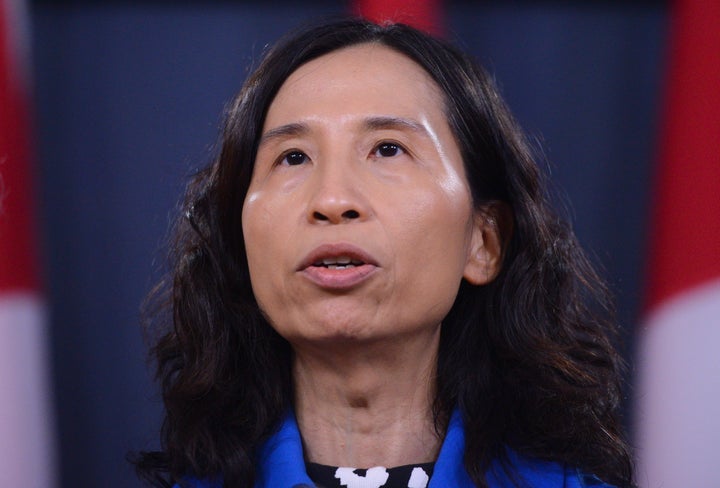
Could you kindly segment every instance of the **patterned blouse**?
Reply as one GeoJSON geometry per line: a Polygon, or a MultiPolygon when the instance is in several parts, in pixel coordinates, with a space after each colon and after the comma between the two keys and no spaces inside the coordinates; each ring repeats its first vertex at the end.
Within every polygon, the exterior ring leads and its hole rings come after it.
{"type": "Polygon", "coordinates": [[[416,465],[407,465],[390,468],[380,467],[375,467],[367,469],[357,469],[349,467],[335,467],[312,463],[306,463],[306,472],[317,488],[426,488],[434,468],[434,463],[428,463],[416,465]]]}

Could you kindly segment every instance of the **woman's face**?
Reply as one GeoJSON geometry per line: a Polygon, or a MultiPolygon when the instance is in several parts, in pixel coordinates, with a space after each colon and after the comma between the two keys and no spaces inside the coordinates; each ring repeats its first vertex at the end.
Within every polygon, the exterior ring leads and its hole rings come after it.
{"type": "Polygon", "coordinates": [[[362,341],[406,337],[410,334],[435,333],[454,302],[462,276],[472,274],[484,238],[475,217],[460,152],[446,119],[441,91],[421,67],[407,57],[382,45],[364,44],[329,53],[300,67],[288,78],[269,107],[242,216],[242,222],[253,293],[272,326],[294,345],[332,341],[362,341]]]}

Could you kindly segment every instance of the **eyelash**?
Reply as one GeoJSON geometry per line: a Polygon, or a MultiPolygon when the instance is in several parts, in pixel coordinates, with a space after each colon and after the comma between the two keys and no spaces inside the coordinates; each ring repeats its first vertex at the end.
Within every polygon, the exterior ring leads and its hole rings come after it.
{"type": "MultiPolygon", "coordinates": [[[[398,156],[402,154],[406,154],[407,150],[401,145],[397,143],[388,141],[384,141],[379,143],[372,149],[371,154],[373,157],[382,158],[390,158],[398,156]],[[389,149],[395,153],[386,156],[379,153],[385,149],[389,149]]],[[[310,158],[302,151],[293,149],[284,153],[278,158],[277,163],[278,164],[289,166],[295,166],[305,163],[310,158]],[[290,159],[295,159],[296,156],[300,156],[302,159],[291,163],[290,159]]]]}

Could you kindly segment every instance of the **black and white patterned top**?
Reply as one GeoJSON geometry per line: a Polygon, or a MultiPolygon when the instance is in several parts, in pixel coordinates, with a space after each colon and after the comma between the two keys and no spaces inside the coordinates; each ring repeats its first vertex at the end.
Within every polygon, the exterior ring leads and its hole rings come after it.
{"type": "Polygon", "coordinates": [[[318,488],[426,488],[433,471],[434,463],[428,463],[416,465],[408,465],[390,468],[380,467],[375,467],[367,469],[357,469],[349,467],[339,467],[327,466],[314,463],[306,463],[307,474],[318,488]]]}

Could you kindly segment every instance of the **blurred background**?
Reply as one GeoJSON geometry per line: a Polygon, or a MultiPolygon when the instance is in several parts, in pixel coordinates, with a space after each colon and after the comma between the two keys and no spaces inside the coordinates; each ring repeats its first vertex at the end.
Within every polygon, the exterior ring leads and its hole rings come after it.
{"type": "MultiPolygon", "coordinates": [[[[293,26],[313,18],[350,12],[350,3],[322,1],[289,2],[237,1],[176,2],[115,0],[110,2],[36,0],[28,5],[25,38],[33,48],[28,78],[37,227],[39,278],[35,287],[46,306],[50,431],[57,470],[57,487],[124,487],[140,485],[125,458],[128,451],[157,448],[162,409],[139,323],[139,306],[162,269],[164,240],[188,175],[211,160],[224,108],[268,45],[293,26]]],[[[572,220],[578,236],[615,291],[626,356],[634,373],[634,339],[642,311],[649,236],[651,184],[654,180],[670,9],[666,1],[446,1],[442,6],[440,26],[444,36],[475,56],[491,71],[512,110],[540,149],[541,163],[551,177],[557,206],[572,220]]],[[[632,418],[633,387],[629,381],[625,413],[632,418]]],[[[13,392],[3,387],[0,402],[11,402],[13,392]]]]}

